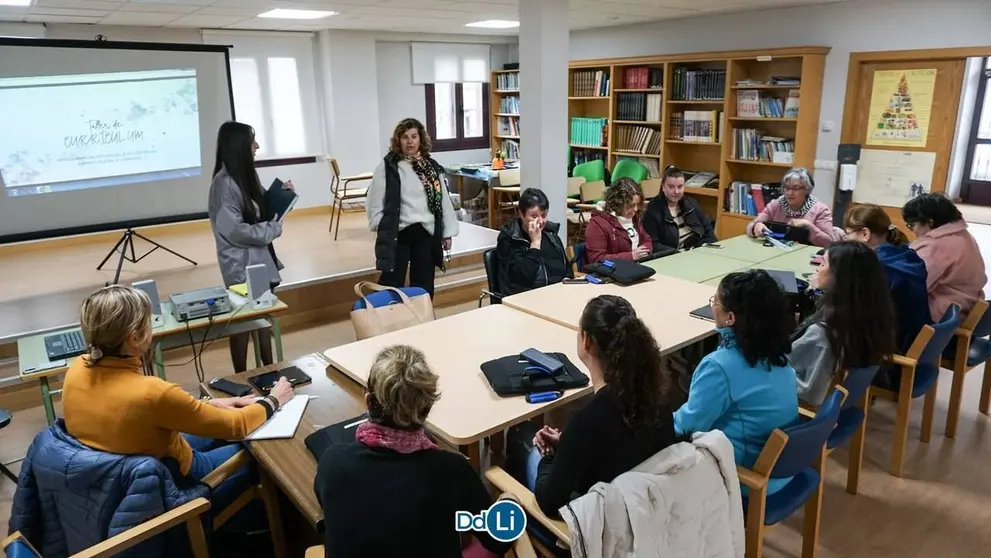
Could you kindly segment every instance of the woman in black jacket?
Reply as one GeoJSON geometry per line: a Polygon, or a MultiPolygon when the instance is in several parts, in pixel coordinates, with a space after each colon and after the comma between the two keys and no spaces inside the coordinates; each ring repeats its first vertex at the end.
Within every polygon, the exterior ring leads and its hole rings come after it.
{"type": "Polygon", "coordinates": [[[566,277],[571,277],[572,273],[564,246],[558,234],[560,224],[546,220],[550,201],[540,189],[528,188],[521,193],[518,204],[519,218],[512,220],[503,227],[497,239],[497,265],[501,294],[506,296],[559,282],[566,277]]]}
{"type": "Polygon", "coordinates": [[[643,227],[651,237],[654,252],[670,249],[691,249],[704,244],[716,242],[712,221],[695,200],[684,195],[685,182],[684,173],[678,168],[672,165],[665,169],[662,176],[662,195],[655,198],[648,203],[643,220],[643,227]]]}

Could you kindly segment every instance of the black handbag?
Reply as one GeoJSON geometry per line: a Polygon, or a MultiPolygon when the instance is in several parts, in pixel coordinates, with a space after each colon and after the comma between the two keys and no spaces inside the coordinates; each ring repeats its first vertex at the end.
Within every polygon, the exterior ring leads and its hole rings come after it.
{"type": "Polygon", "coordinates": [[[560,391],[587,386],[590,379],[583,373],[561,353],[547,353],[565,365],[558,373],[550,374],[543,370],[537,370],[527,362],[521,362],[518,354],[491,360],[481,364],[481,370],[496,394],[503,397],[550,391],[560,391]]]}
{"type": "Polygon", "coordinates": [[[617,283],[625,285],[635,283],[653,276],[657,272],[653,268],[628,260],[618,260],[595,263],[586,265],[584,269],[585,273],[591,273],[597,276],[611,279],[617,283]]]}

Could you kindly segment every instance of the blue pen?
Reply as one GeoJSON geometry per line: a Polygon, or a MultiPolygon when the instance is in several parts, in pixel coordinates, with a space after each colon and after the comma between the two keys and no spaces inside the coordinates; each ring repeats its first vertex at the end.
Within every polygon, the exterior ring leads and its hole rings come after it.
{"type": "Polygon", "coordinates": [[[526,400],[528,403],[535,404],[553,401],[562,396],[562,392],[558,391],[551,391],[549,392],[542,392],[530,393],[526,395],[526,400]]]}
{"type": "Polygon", "coordinates": [[[602,282],[603,281],[599,278],[591,275],[586,275],[585,277],[587,281],[588,282],[594,284],[601,284],[602,282]]]}

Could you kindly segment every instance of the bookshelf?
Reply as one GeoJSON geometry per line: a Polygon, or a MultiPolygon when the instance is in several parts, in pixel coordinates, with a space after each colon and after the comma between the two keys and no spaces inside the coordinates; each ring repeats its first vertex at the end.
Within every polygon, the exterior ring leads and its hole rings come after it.
{"type": "Polygon", "coordinates": [[[569,66],[568,111],[570,126],[573,118],[606,119],[599,146],[576,140],[569,129],[570,166],[584,160],[603,159],[611,170],[620,158],[635,158],[647,166],[651,176],[658,176],[665,166],[673,164],[685,170],[718,175],[707,187],[686,187],[686,194],[693,196],[716,223],[717,237],[726,238],[742,234],[753,216],[728,212],[732,198],[729,188],[736,182],[759,184],[779,181],[787,168],[797,166],[813,167],[815,154],[825,58],[829,47],[798,47],[775,49],[652,56],[632,58],[574,61],[569,66]],[[792,163],[738,158],[733,137],[750,129],[751,137],[783,138],[791,143],[778,145],[792,150],[792,163]],[[755,98],[767,102],[756,113],[738,110],[738,101],[755,98]],[[790,95],[799,99],[797,112],[784,113],[790,95]],[[798,77],[798,84],[773,82],[774,77],[798,77]]]}
{"type": "MultiPolygon", "coordinates": [[[[830,47],[799,47],[574,61],[569,64],[568,87],[569,165],[601,158],[611,170],[621,158],[633,158],[643,163],[654,177],[671,163],[684,170],[717,175],[706,187],[686,186],[686,193],[695,198],[716,224],[717,237],[726,238],[742,234],[753,216],[728,211],[734,207],[733,183],[750,185],[780,182],[785,171],[794,165],[813,169],[817,140],[825,58],[830,47]],[[736,152],[741,139],[791,153],[791,163],[782,155],[736,152]],[[779,81],[783,78],[797,78],[797,83],[779,81]],[[781,138],[780,143],[763,138],[781,138]]],[[[504,110],[503,100],[512,97],[519,108],[519,70],[492,72],[492,152],[502,150],[506,141],[518,145],[519,114],[504,110]],[[499,125],[515,117],[516,133],[499,125]]]]}
{"type": "Polygon", "coordinates": [[[520,97],[519,70],[501,70],[491,72],[490,84],[491,96],[490,105],[491,119],[490,128],[491,132],[490,149],[493,156],[498,152],[505,152],[508,161],[519,160],[520,144],[520,122],[519,109],[520,97]]]}

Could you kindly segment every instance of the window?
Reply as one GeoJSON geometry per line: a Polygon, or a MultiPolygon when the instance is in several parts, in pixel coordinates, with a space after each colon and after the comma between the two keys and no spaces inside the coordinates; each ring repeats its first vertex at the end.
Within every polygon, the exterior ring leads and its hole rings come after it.
{"type": "Polygon", "coordinates": [[[323,150],[323,136],[316,85],[313,38],[311,34],[283,34],[215,31],[203,31],[204,43],[232,45],[230,57],[231,77],[234,94],[235,119],[255,127],[259,159],[279,159],[321,154],[323,150]]]}
{"type": "Polygon", "coordinates": [[[971,203],[978,203],[982,205],[991,205],[991,169],[991,93],[988,88],[991,83],[991,56],[984,59],[984,69],[980,78],[981,82],[978,88],[973,121],[969,141],[961,194],[963,201],[971,203]]]}
{"type": "Polygon", "coordinates": [[[425,85],[426,110],[427,120],[426,125],[433,142],[433,151],[447,151],[477,149],[485,149],[489,147],[489,110],[488,91],[489,83],[467,82],[465,83],[437,83],[425,85]]]}

